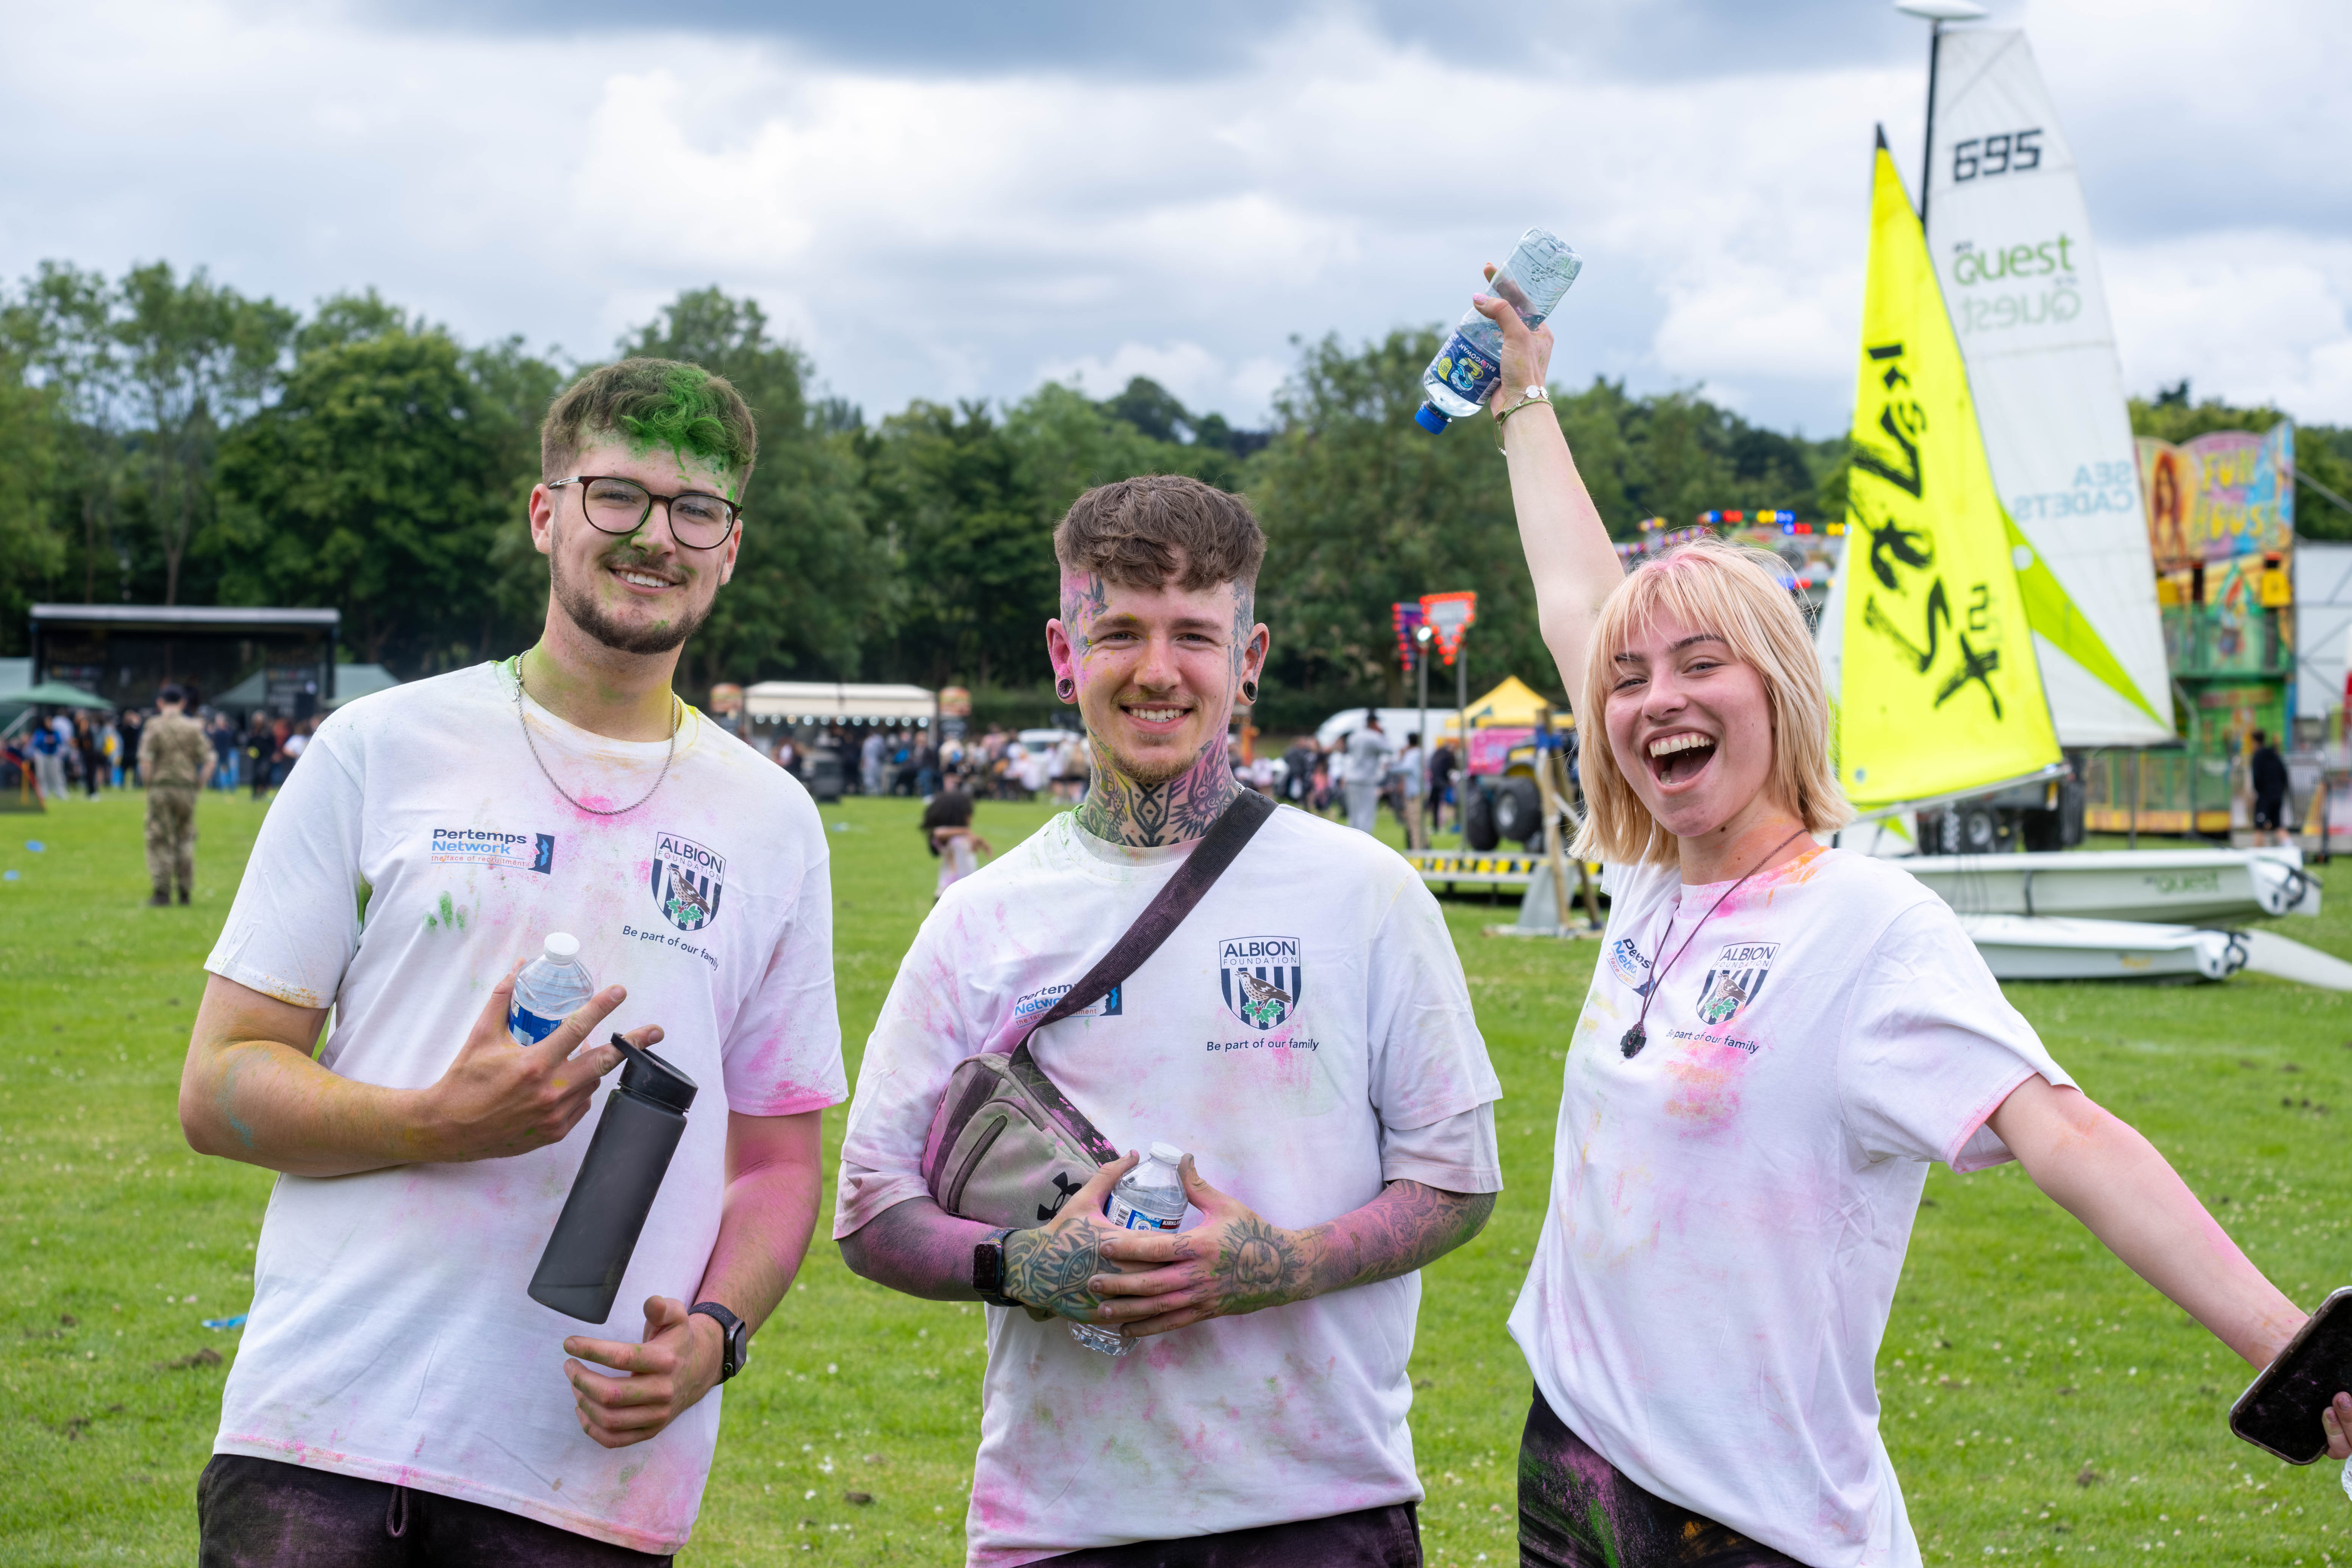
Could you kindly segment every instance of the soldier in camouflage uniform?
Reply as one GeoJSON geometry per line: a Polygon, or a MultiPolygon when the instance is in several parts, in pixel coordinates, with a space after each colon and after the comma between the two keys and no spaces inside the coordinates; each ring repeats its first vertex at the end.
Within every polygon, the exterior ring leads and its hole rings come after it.
{"type": "Polygon", "coordinates": [[[214,763],[213,752],[199,723],[185,715],[185,691],[176,684],[167,684],[159,694],[159,715],[143,727],[137,757],[138,772],[148,791],[145,826],[146,858],[152,889],[150,906],[169,905],[175,884],[180,904],[191,902],[195,802],[214,763]]]}

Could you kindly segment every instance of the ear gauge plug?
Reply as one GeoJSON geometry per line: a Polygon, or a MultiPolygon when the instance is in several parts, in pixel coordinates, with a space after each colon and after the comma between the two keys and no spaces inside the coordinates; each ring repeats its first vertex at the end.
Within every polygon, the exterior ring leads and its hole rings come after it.
{"type": "Polygon", "coordinates": [[[1066,677],[1056,681],[1055,691],[1060,700],[1066,702],[1075,700],[1076,693],[1075,680],[1066,677]]]}

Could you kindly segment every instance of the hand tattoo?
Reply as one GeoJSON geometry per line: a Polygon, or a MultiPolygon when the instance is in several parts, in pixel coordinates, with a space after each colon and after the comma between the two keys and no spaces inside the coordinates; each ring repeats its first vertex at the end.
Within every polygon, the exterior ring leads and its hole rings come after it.
{"type": "Polygon", "coordinates": [[[1220,1289],[1219,1312],[1228,1315],[1253,1311],[1301,1299],[1306,1293],[1309,1272],[1297,1237],[1251,1214],[1230,1224],[1221,1237],[1214,1272],[1220,1289]]]}
{"type": "Polygon", "coordinates": [[[1013,1300],[1072,1319],[1090,1320],[1101,1299],[1086,1289],[1093,1276],[1105,1271],[1118,1272],[1117,1264],[1106,1265],[1099,1253],[1099,1238],[1082,1218],[1076,1223],[1015,1231],[1003,1241],[1005,1294],[1013,1300]]]}

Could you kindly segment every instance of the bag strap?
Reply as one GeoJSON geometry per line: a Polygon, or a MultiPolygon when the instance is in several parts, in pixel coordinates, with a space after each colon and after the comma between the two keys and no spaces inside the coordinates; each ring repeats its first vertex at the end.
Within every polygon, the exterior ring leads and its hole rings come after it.
{"type": "Polygon", "coordinates": [[[1258,792],[1246,788],[1223,810],[1202,840],[1122,937],[1021,1039],[1021,1049],[1037,1031],[1103,999],[1150,957],[1189,914],[1277,807],[1258,792]]]}

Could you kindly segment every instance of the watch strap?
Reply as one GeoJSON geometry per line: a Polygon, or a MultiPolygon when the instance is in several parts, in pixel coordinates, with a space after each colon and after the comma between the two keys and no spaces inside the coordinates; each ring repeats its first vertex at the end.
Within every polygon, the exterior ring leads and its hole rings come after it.
{"type": "Polygon", "coordinates": [[[719,1382],[723,1384],[741,1370],[748,1360],[747,1331],[743,1321],[728,1308],[715,1301],[696,1302],[689,1310],[689,1315],[699,1314],[710,1317],[722,1329],[722,1358],[719,1382]]]}
{"type": "Polygon", "coordinates": [[[1022,1304],[1003,1294],[1004,1274],[1003,1243],[1012,1233],[1012,1227],[999,1227],[974,1247],[971,1284],[976,1292],[991,1305],[1010,1308],[1022,1304]]]}

